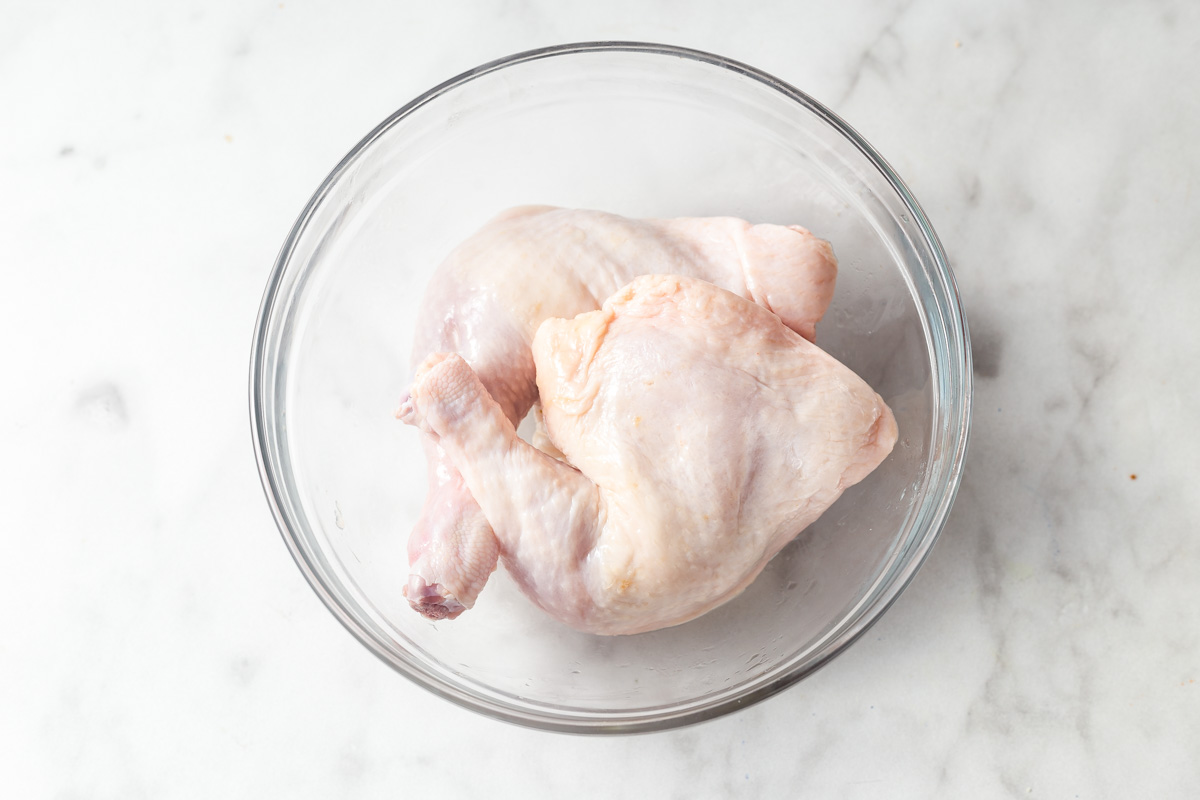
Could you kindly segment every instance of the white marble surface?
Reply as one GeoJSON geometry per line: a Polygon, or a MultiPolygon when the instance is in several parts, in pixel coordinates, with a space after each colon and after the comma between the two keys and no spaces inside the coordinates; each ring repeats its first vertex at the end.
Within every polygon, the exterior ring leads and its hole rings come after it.
{"type": "Polygon", "coordinates": [[[0,15],[0,464],[5,566],[0,592],[0,779],[9,798],[342,797],[753,797],[920,798],[926,797],[1185,798],[1200,796],[1200,424],[1197,420],[1200,276],[1200,14],[1195,3],[694,2],[234,2],[6,2],[0,15]],[[607,37],[662,41],[719,52],[770,71],[827,103],[870,139],[906,179],[935,224],[954,263],[974,334],[977,375],[976,425],[963,490],[940,544],[909,590],[866,638],[816,676],[771,701],[710,723],[666,734],[600,740],[544,734],[491,721],[440,701],[389,671],[336,624],[292,565],[261,495],[248,432],[245,391],[251,328],[267,273],[292,220],[326,172],[363,133],[418,92],[482,61],[534,46],[607,37]]]}

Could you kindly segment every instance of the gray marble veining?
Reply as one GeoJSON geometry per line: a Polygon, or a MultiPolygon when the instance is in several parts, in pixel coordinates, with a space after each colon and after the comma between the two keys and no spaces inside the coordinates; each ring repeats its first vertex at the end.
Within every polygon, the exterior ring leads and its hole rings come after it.
{"type": "Polygon", "coordinates": [[[1197,460],[1200,333],[1193,311],[1200,294],[1199,8],[1193,3],[858,2],[841,4],[454,2],[427,4],[208,3],[195,8],[121,0],[67,3],[9,5],[0,32],[0,251],[2,255],[0,436],[8,568],[0,587],[0,771],[12,797],[393,797],[399,795],[908,798],[940,797],[1185,798],[1200,795],[1200,464],[1197,460]],[[830,104],[889,159],[923,204],[953,261],[975,340],[976,424],[962,492],[940,544],[909,590],[869,634],[827,669],[768,702],[702,726],[658,735],[597,741],[518,730],[457,709],[394,676],[341,629],[309,590],[279,541],[259,488],[245,420],[245,373],[251,327],[268,270],[291,221],[325,173],[364,132],[415,94],[476,63],[533,46],[607,37],[654,40],[711,50],[762,67],[830,104]]]}

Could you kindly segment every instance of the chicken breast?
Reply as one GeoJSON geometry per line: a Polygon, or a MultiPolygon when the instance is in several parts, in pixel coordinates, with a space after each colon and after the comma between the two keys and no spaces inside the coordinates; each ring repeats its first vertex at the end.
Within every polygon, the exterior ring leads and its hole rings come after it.
{"type": "Polygon", "coordinates": [[[525,593],[546,612],[576,629],[601,634],[632,634],[683,623],[729,600],[745,588],[781,548],[887,457],[898,437],[894,417],[881,398],[854,373],[788,327],[766,308],[707,282],[686,277],[654,275],[637,278],[610,298],[600,310],[542,323],[532,349],[547,432],[567,462],[549,456],[518,438],[513,424],[465,360],[454,354],[433,354],[421,367],[400,417],[434,436],[458,471],[497,536],[505,564],[525,593]]]}
{"type": "MultiPolygon", "coordinates": [[[[755,225],[732,218],[633,220],[605,213],[541,207],[521,207],[504,212],[460,245],[440,266],[427,291],[416,329],[412,356],[414,368],[432,353],[456,353],[464,358],[509,422],[517,425],[538,397],[531,341],[541,322],[550,317],[568,318],[599,308],[604,300],[639,274],[660,273],[690,276],[713,283],[772,310],[787,326],[810,339],[833,294],[837,264],[829,244],[797,226],[755,225]]],[[[429,488],[426,503],[409,539],[410,576],[404,592],[414,608],[432,619],[452,618],[471,607],[496,565],[502,546],[444,448],[428,437],[424,444],[428,464],[429,488]]]]}

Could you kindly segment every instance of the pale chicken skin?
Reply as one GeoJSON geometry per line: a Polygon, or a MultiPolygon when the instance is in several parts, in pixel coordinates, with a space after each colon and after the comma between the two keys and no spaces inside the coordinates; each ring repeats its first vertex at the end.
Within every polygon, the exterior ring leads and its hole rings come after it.
{"type": "MultiPolygon", "coordinates": [[[[600,308],[603,301],[638,275],[654,273],[690,276],[713,283],[772,310],[789,327],[810,339],[833,294],[837,265],[830,244],[798,226],[755,225],[733,218],[633,220],[605,213],[532,206],[507,210],[461,244],[440,267],[426,292],[411,354],[414,368],[432,353],[456,353],[466,360],[509,422],[517,425],[538,398],[531,344],[539,325],[548,317],[568,318],[600,308]]],[[[409,539],[410,574],[404,593],[414,608],[432,619],[453,618],[472,606],[504,551],[455,465],[434,439],[425,437],[429,482],[427,501],[409,539]]]]}
{"type": "Polygon", "coordinates": [[[599,634],[631,634],[679,624],[700,615],[739,594],[783,546],[885,459],[897,439],[896,422],[883,400],[857,375],[786,326],[769,310],[709,283],[680,276],[647,275],[634,280],[595,311],[542,323],[532,344],[537,383],[549,436],[569,464],[522,442],[504,410],[461,356],[435,353],[423,363],[399,416],[434,436],[459,471],[500,541],[508,568],[524,592],[547,613],[576,629],[599,634]]]}

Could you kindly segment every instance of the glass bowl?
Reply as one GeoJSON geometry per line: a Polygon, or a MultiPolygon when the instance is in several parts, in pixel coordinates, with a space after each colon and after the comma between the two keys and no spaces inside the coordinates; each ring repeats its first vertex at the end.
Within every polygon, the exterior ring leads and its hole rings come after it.
{"type": "Polygon", "coordinates": [[[948,264],[932,228],[906,187],[879,155],[843,121],[803,93],[753,68],[710,54],[662,45],[605,42],[546,48],[491,62],[436,87],[399,110],[356,145],[317,190],[286,239],[266,289],[253,343],[250,392],[253,435],[265,492],[292,556],[318,595],[352,634],[401,674],[453,702],[514,723],[570,732],[633,732],[667,728],[704,720],[759,701],[797,682],[843,651],[884,612],[913,577],[943,525],[958,487],[969,427],[971,376],[967,329],[948,264]],[[425,466],[417,432],[392,418],[408,382],[412,328],[425,283],[452,247],[502,209],[526,203],[604,210],[631,217],[736,216],[755,222],[800,224],[832,242],[841,262],[834,302],[818,328],[818,344],[860,374],[891,406],[899,423],[900,440],[889,458],[779,554],[741,596],[691,623],[634,637],[600,637],[574,632],[535,609],[499,568],[473,608],[455,621],[431,622],[412,611],[404,597],[407,537],[426,493],[425,466]]]}

